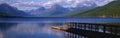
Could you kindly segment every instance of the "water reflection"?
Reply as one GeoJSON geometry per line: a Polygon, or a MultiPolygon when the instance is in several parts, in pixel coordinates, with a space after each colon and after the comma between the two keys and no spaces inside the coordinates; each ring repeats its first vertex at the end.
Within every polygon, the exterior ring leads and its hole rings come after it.
{"type": "Polygon", "coordinates": [[[12,27],[6,29],[8,30],[2,31],[4,30],[0,30],[0,38],[64,38],[64,32],[60,31],[56,31],[51,29],[51,26],[54,25],[62,25],[66,22],[85,22],[90,23],[88,22],[93,23],[110,23],[108,22],[112,23],[110,22],[116,22],[114,23],[118,22],[116,23],[120,22],[119,20],[120,20],[120,19],[114,19],[112,18],[113,19],[108,18],[104,19],[96,18],[91,19],[89,18],[43,18],[45,19],[41,18],[33,18],[35,19],[29,18],[4,18],[4,20],[0,20],[0,24],[1,22],[0,26],[2,23],[3,25],[12,26],[12,27]],[[10,24],[5,24],[8,23],[10,24]]]}
{"type": "Polygon", "coordinates": [[[55,31],[51,29],[52,24],[53,25],[59,24],[61,23],[46,23],[48,22],[44,23],[29,23],[25,22],[27,23],[23,22],[25,23],[17,23],[17,26],[14,26],[7,30],[4,34],[4,38],[63,38],[63,33],[59,31],[55,31]]]}

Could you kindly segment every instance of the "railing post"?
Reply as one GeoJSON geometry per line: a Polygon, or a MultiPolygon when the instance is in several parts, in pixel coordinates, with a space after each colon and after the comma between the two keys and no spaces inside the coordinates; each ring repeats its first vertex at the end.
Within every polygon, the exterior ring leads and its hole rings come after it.
{"type": "Polygon", "coordinates": [[[103,33],[106,33],[106,26],[105,25],[101,25],[103,26],[103,33]]]}
{"type": "Polygon", "coordinates": [[[114,28],[110,27],[110,33],[113,34],[113,29],[114,28]]]}
{"type": "Polygon", "coordinates": [[[92,31],[92,25],[90,23],[90,31],[92,31]]]}
{"type": "Polygon", "coordinates": [[[87,26],[86,28],[86,24],[84,24],[84,30],[86,30],[87,26]]]}
{"type": "MultiPolygon", "coordinates": [[[[92,24],[92,23],[72,23],[70,24],[70,28],[76,28],[76,29],[79,29],[82,33],[81,34],[84,33],[83,35],[85,34],[87,34],[86,31],[88,32],[89,35],[89,32],[93,34],[96,35],[96,34],[100,34],[101,36],[96,36],[96,37],[108,37],[107,35],[108,35],[108,33],[110,34],[111,37],[113,33],[114,35],[118,35],[118,31],[119,29],[116,27],[113,26],[112,27],[108,25],[105,25],[105,24],[92,24]],[[93,33],[94,31],[96,34],[93,33]],[[83,32],[82,31],[83,31],[83,32]],[[101,32],[102,32],[102,33],[101,32]],[[110,33],[109,33],[110,32],[110,33]],[[101,34],[100,33],[101,33],[101,34]]],[[[68,33],[69,38],[88,38],[83,36],[79,36],[75,34],[68,33]]],[[[72,30],[73,32],[78,32],[78,30],[72,30]]],[[[88,37],[94,37],[94,36],[88,36],[88,37]]],[[[91,35],[91,34],[90,34],[91,35]]],[[[87,36],[87,35],[86,35],[87,36]]]]}
{"type": "Polygon", "coordinates": [[[99,32],[98,31],[99,29],[99,25],[95,25],[95,31],[99,32]]]}
{"type": "Polygon", "coordinates": [[[118,28],[116,26],[115,31],[115,35],[118,35],[118,28]]]}
{"type": "Polygon", "coordinates": [[[91,28],[89,24],[87,24],[88,26],[87,25],[88,29],[89,31],[90,29],[91,28]]]}
{"type": "Polygon", "coordinates": [[[82,24],[80,24],[80,29],[82,29],[82,24]]]}

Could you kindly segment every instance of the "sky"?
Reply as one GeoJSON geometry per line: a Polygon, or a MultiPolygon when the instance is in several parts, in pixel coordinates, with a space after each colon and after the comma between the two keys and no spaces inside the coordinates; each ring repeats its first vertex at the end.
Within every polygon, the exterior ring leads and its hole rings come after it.
{"type": "Polygon", "coordinates": [[[42,6],[46,8],[50,8],[52,5],[57,4],[61,5],[62,6],[67,8],[70,7],[77,7],[77,5],[84,6],[89,6],[93,3],[97,4],[98,6],[102,6],[109,3],[110,2],[114,0],[0,0],[0,3],[7,3],[14,7],[16,7],[20,10],[29,10],[36,9],[42,6]]]}

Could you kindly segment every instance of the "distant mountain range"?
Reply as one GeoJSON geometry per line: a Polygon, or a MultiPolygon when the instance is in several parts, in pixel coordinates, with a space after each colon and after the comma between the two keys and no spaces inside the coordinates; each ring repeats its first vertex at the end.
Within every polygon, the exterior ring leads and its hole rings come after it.
{"type": "Polygon", "coordinates": [[[107,18],[105,17],[110,18],[120,18],[120,0],[115,0],[117,1],[114,1],[104,6],[98,7],[94,9],[87,11],[80,13],[82,12],[78,12],[77,14],[72,15],[68,15],[68,17],[96,17],[107,18]]]}
{"type": "Polygon", "coordinates": [[[98,6],[94,3],[92,4],[90,5],[92,6],[85,6],[79,7],[79,6],[75,8],[73,8],[73,11],[63,16],[64,17],[69,17],[77,14],[82,13],[89,10],[96,8],[98,6]]]}
{"type": "Polygon", "coordinates": [[[46,8],[41,6],[39,9],[29,11],[30,13],[35,15],[39,17],[61,17],[66,15],[75,14],[77,13],[72,13],[78,11],[84,12],[82,11],[88,11],[86,10],[92,9],[98,6],[94,3],[92,4],[90,5],[92,6],[84,6],[80,7],[80,6],[73,8],[67,8],[60,6],[62,5],[55,4],[50,7],[52,8],[46,9],[46,8]]]}
{"type": "Polygon", "coordinates": [[[49,9],[45,9],[45,7],[40,7],[39,9],[28,11],[31,12],[33,14],[38,16],[39,17],[52,17],[56,16],[54,17],[61,16],[63,14],[65,14],[70,11],[68,10],[70,9],[64,8],[61,6],[56,4],[54,5],[50,8],[49,9]]]}
{"type": "Polygon", "coordinates": [[[28,17],[33,15],[28,14],[23,11],[21,11],[16,8],[9,5],[5,3],[1,4],[0,5],[0,17],[28,17]]]}
{"type": "Polygon", "coordinates": [[[18,9],[7,4],[6,3],[0,4],[0,17],[15,17],[13,16],[18,17],[100,17],[105,18],[106,17],[115,18],[119,18],[120,16],[120,12],[119,14],[120,10],[120,0],[115,0],[117,1],[114,1],[104,6],[97,7],[96,3],[95,5],[94,3],[89,6],[82,6],[82,7],[78,5],[78,7],[72,8],[66,8],[60,5],[56,4],[52,5],[51,8],[46,9],[46,8],[42,6],[37,9],[28,11],[27,12],[25,11],[18,10],[18,9]],[[98,8],[95,8],[96,7],[98,8]]]}
{"type": "Polygon", "coordinates": [[[78,11],[82,12],[95,8],[97,5],[93,3],[93,4],[90,5],[92,6],[79,6],[78,4],[78,7],[70,8],[66,8],[60,5],[56,4],[52,5],[51,8],[46,9],[46,8],[42,6],[37,9],[28,11],[23,11],[19,10],[16,8],[9,5],[5,3],[1,4],[0,5],[0,17],[61,17],[67,15],[76,14],[78,11]],[[77,12],[75,13],[72,12],[77,12]]]}

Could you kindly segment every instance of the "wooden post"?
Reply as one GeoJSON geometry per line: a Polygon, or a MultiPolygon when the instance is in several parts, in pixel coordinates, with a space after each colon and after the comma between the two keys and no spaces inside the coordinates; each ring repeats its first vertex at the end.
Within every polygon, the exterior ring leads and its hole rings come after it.
{"type": "Polygon", "coordinates": [[[101,25],[103,26],[103,33],[106,33],[106,26],[105,25],[101,25]]]}
{"type": "Polygon", "coordinates": [[[118,28],[116,26],[115,31],[115,35],[118,35],[118,28]]]}
{"type": "Polygon", "coordinates": [[[110,27],[110,33],[113,34],[113,29],[114,28],[110,27]]]}

